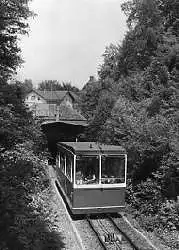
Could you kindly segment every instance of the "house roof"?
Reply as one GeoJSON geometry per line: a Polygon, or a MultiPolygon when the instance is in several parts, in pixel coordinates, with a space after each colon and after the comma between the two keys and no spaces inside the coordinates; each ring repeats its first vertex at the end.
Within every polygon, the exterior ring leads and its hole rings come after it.
{"type": "Polygon", "coordinates": [[[79,95],[80,94],[72,91],[69,91],[69,92],[72,96],[76,102],[78,102],[80,98],[79,95]]]}
{"type": "Polygon", "coordinates": [[[64,104],[61,104],[58,108],[59,116],[59,120],[70,120],[77,121],[75,120],[80,121],[86,121],[86,118],[85,118],[76,110],[71,107],[64,104]]]}
{"type": "Polygon", "coordinates": [[[65,97],[67,93],[70,94],[73,99],[74,99],[73,95],[68,91],[49,91],[43,90],[45,91],[39,90],[31,90],[43,98],[48,101],[54,101],[61,100],[65,97]]]}

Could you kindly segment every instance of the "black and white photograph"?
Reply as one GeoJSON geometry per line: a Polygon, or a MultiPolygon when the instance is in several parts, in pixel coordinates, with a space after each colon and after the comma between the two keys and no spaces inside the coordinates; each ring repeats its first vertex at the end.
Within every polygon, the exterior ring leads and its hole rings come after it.
{"type": "Polygon", "coordinates": [[[179,250],[179,0],[0,0],[0,250],[179,250]]]}

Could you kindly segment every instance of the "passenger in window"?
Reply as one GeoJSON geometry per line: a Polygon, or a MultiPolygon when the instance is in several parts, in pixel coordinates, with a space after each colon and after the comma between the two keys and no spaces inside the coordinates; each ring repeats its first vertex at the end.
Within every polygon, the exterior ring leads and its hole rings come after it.
{"type": "Polygon", "coordinates": [[[95,184],[99,183],[99,159],[97,157],[93,157],[90,159],[89,157],[88,162],[88,166],[87,168],[88,172],[86,176],[86,184],[95,184]]]}
{"type": "Polygon", "coordinates": [[[80,170],[76,172],[76,184],[83,184],[83,179],[84,179],[82,171],[81,172],[80,170]]]}
{"type": "Polygon", "coordinates": [[[116,182],[116,178],[113,176],[111,176],[110,179],[110,184],[114,184],[116,182]]]}
{"type": "Polygon", "coordinates": [[[97,178],[96,178],[95,174],[91,174],[93,175],[88,175],[85,179],[85,184],[93,184],[98,182],[97,178]]]}

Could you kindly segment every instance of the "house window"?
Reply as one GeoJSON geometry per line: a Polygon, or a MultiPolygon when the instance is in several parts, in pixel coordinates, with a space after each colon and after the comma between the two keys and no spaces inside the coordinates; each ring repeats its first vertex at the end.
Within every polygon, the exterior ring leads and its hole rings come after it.
{"type": "Polygon", "coordinates": [[[31,100],[35,100],[35,95],[32,95],[31,98],[31,100]]]}
{"type": "Polygon", "coordinates": [[[40,96],[39,98],[38,96],[38,100],[41,100],[40,96]]]}

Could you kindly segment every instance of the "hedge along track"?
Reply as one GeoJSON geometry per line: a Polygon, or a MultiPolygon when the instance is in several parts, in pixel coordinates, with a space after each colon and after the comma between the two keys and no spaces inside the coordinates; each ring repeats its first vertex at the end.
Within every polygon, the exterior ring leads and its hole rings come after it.
{"type": "Polygon", "coordinates": [[[108,215],[105,215],[101,217],[93,217],[87,216],[86,218],[90,226],[95,233],[103,249],[108,250],[115,250],[119,249],[124,250],[136,250],[138,249],[130,240],[127,235],[124,234],[117,225],[114,221],[112,217],[108,215]]]}

